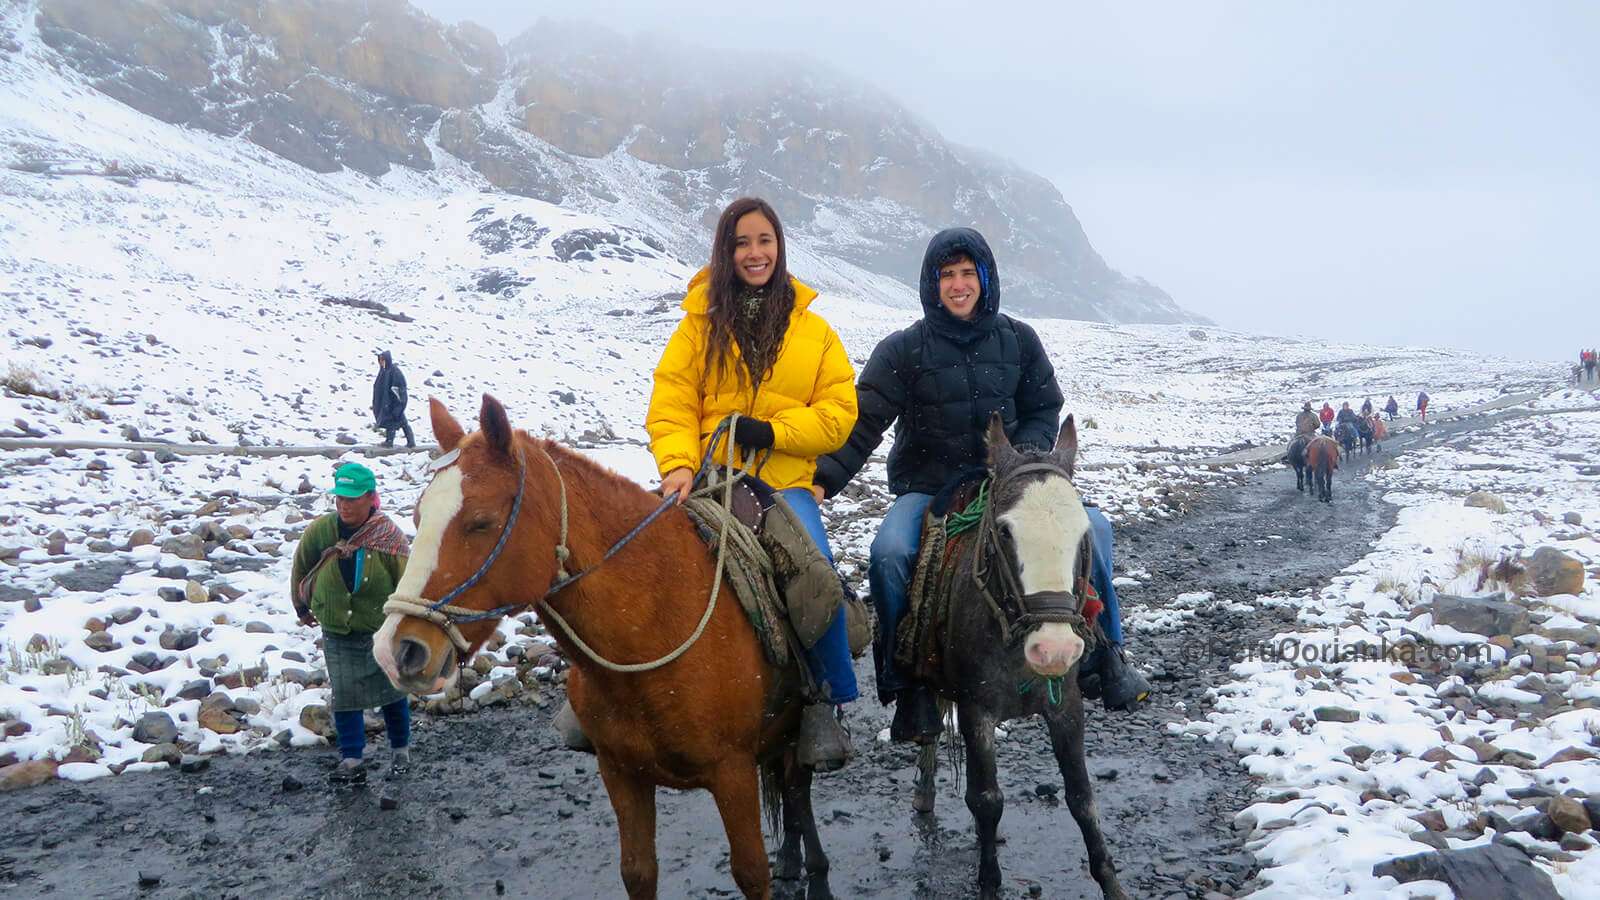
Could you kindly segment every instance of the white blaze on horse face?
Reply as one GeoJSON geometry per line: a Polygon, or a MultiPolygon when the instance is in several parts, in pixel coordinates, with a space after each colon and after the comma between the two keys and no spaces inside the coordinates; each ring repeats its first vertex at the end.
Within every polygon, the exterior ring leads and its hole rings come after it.
{"type": "MultiPolygon", "coordinates": [[[[1017,557],[1020,580],[1023,592],[1055,591],[1074,592],[1079,546],[1088,536],[1090,524],[1080,498],[1072,484],[1064,478],[1050,477],[1028,485],[1017,503],[999,518],[1009,527],[1017,557]]],[[[1083,656],[1084,644],[1072,627],[1064,623],[1046,623],[1030,634],[1024,645],[1024,656],[1031,669],[1047,678],[1063,675],[1083,656]]]]}
{"type": "Polygon", "coordinates": [[[401,580],[393,594],[404,598],[421,600],[423,592],[437,565],[444,534],[463,505],[462,470],[455,466],[438,472],[418,501],[419,517],[417,534],[412,543],[412,552],[401,580]]]}
{"type": "MultiPolygon", "coordinates": [[[[418,504],[418,529],[404,575],[391,596],[419,602],[437,564],[444,534],[463,505],[462,472],[460,468],[452,466],[438,472],[423,493],[418,504]]],[[[397,681],[398,671],[394,656],[394,638],[403,615],[391,612],[374,638],[374,657],[391,681],[397,681]]]]}

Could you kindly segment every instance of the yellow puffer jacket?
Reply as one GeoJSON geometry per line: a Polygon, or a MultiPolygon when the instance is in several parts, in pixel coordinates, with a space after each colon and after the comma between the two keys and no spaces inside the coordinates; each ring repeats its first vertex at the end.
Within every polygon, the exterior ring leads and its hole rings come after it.
{"type": "MultiPolygon", "coordinates": [[[[796,301],[784,340],[772,372],[754,398],[733,365],[701,387],[705,343],[709,331],[707,270],[703,270],[692,279],[682,307],[686,314],[666,346],[656,370],[646,423],[654,456],[662,476],[680,467],[698,469],[710,437],[720,422],[732,412],[769,421],[774,431],[774,450],[759,475],[775,489],[811,487],[817,457],[843,447],[858,417],[853,368],[835,332],[822,317],[807,310],[817,292],[792,278],[796,301]]],[[[739,352],[736,344],[730,349],[737,361],[739,352]]]]}

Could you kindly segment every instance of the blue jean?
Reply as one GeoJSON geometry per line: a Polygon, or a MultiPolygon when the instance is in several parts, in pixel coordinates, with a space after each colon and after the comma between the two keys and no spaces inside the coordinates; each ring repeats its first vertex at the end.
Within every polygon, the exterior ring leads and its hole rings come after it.
{"type": "MultiPolygon", "coordinates": [[[[871,546],[869,566],[869,580],[879,623],[873,648],[879,701],[887,704],[897,692],[912,686],[896,668],[893,659],[898,627],[909,605],[908,588],[920,541],[924,515],[933,495],[913,492],[899,496],[887,512],[871,546]]],[[[1123,642],[1119,603],[1113,583],[1113,536],[1110,524],[1098,508],[1088,507],[1086,511],[1090,522],[1093,550],[1090,578],[1106,608],[1098,620],[1108,640],[1115,645],[1123,642]]]]}
{"type": "MultiPolygon", "coordinates": [[[[831,703],[848,703],[858,698],[859,692],[850,654],[844,611],[842,605],[822,638],[806,652],[807,661],[813,674],[823,685],[831,703]]],[[[833,559],[818,505],[810,490],[805,488],[790,488],[779,492],[801,521],[816,544],[831,563],[833,559]]]]}
{"type": "MultiPolygon", "coordinates": [[[[364,711],[358,710],[334,711],[334,721],[341,758],[360,759],[363,755],[366,742],[364,718],[364,711]]],[[[396,749],[408,746],[410,734],[410,717],[409,698],[401,698],[381,707],[390,746],[396,749]]]]}

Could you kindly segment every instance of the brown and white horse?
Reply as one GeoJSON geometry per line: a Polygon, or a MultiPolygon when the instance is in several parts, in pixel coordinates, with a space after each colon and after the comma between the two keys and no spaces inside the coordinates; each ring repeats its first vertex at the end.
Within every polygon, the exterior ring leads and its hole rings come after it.
{"type": "MultiPolygon", "coordinates": [[[[716,801],[729,841],[732,876],[746,898],[771,897],[771,876],[763,838],[760,766],[782,784],[785,840],[779,856],[781,875],[799,877],[801,841],[813,896],[827,896],[827,866],[810,812],[810,773],[792,764],[790,748],[799,719],[794,685],[769,665],[740,603],[725,584],[707,616],[715,562],[685,514],[671,509],[611,561],[549,595],[543,602],[571,627],[551,631],[573,665],[567,683],[569,701],[595,750],[601,775],[618,820],[622,878],[630,899],[657,896],[656,786],[707,789],[716,801]],[[624,664],[658,660],[698,634],[681,656],[648,672],[613,671],[593,661],[573,640],[574,633],[599,656],[624,664]]],[[[512,429],[502,404],[485,394],[477,432],[469,435],[437,399],[429,399],[432,427],[445,456],[419,502],[417,533],[410,562],[390,604],[417,610],[453,597],[451,610],[505,612],[537,604],[562,574],[556,551],[565,526],[570,570],[596,566],[614,544],[659,507],[659,497],[572,451],[512,429]]],[[[492,632],[497,620],[452,614],[452,627],[410,613],[392,612],[375,638],[374,655],[396,686],[419,694],[440,690],[492,632]]]]}

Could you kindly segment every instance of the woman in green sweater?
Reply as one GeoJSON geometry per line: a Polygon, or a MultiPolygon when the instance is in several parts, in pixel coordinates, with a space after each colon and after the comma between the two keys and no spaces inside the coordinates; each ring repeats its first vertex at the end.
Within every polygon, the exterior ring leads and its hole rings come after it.
{"type": "Polygon", "coordinates": [[[332,708],[341,759],[333,775],[334,781],[347,783],[365,780],[363,757],[365,745],[364,710],[381,707],[392,752],[390,778],[402,778],[409,766],[409,696],[393,687],[372,656],[372,636],[384,623],[383,605],[402,576],[409,553],[409,541],[389,517],[379,511],[380,505],[374,473],[364,465],[348,462],[337,469],[332,493],[336,511],[316,519],[304,532],[294,558],[291,587],[295,608],[302,624],[322,626],[325,659],[332,690],[332,708]]]}

